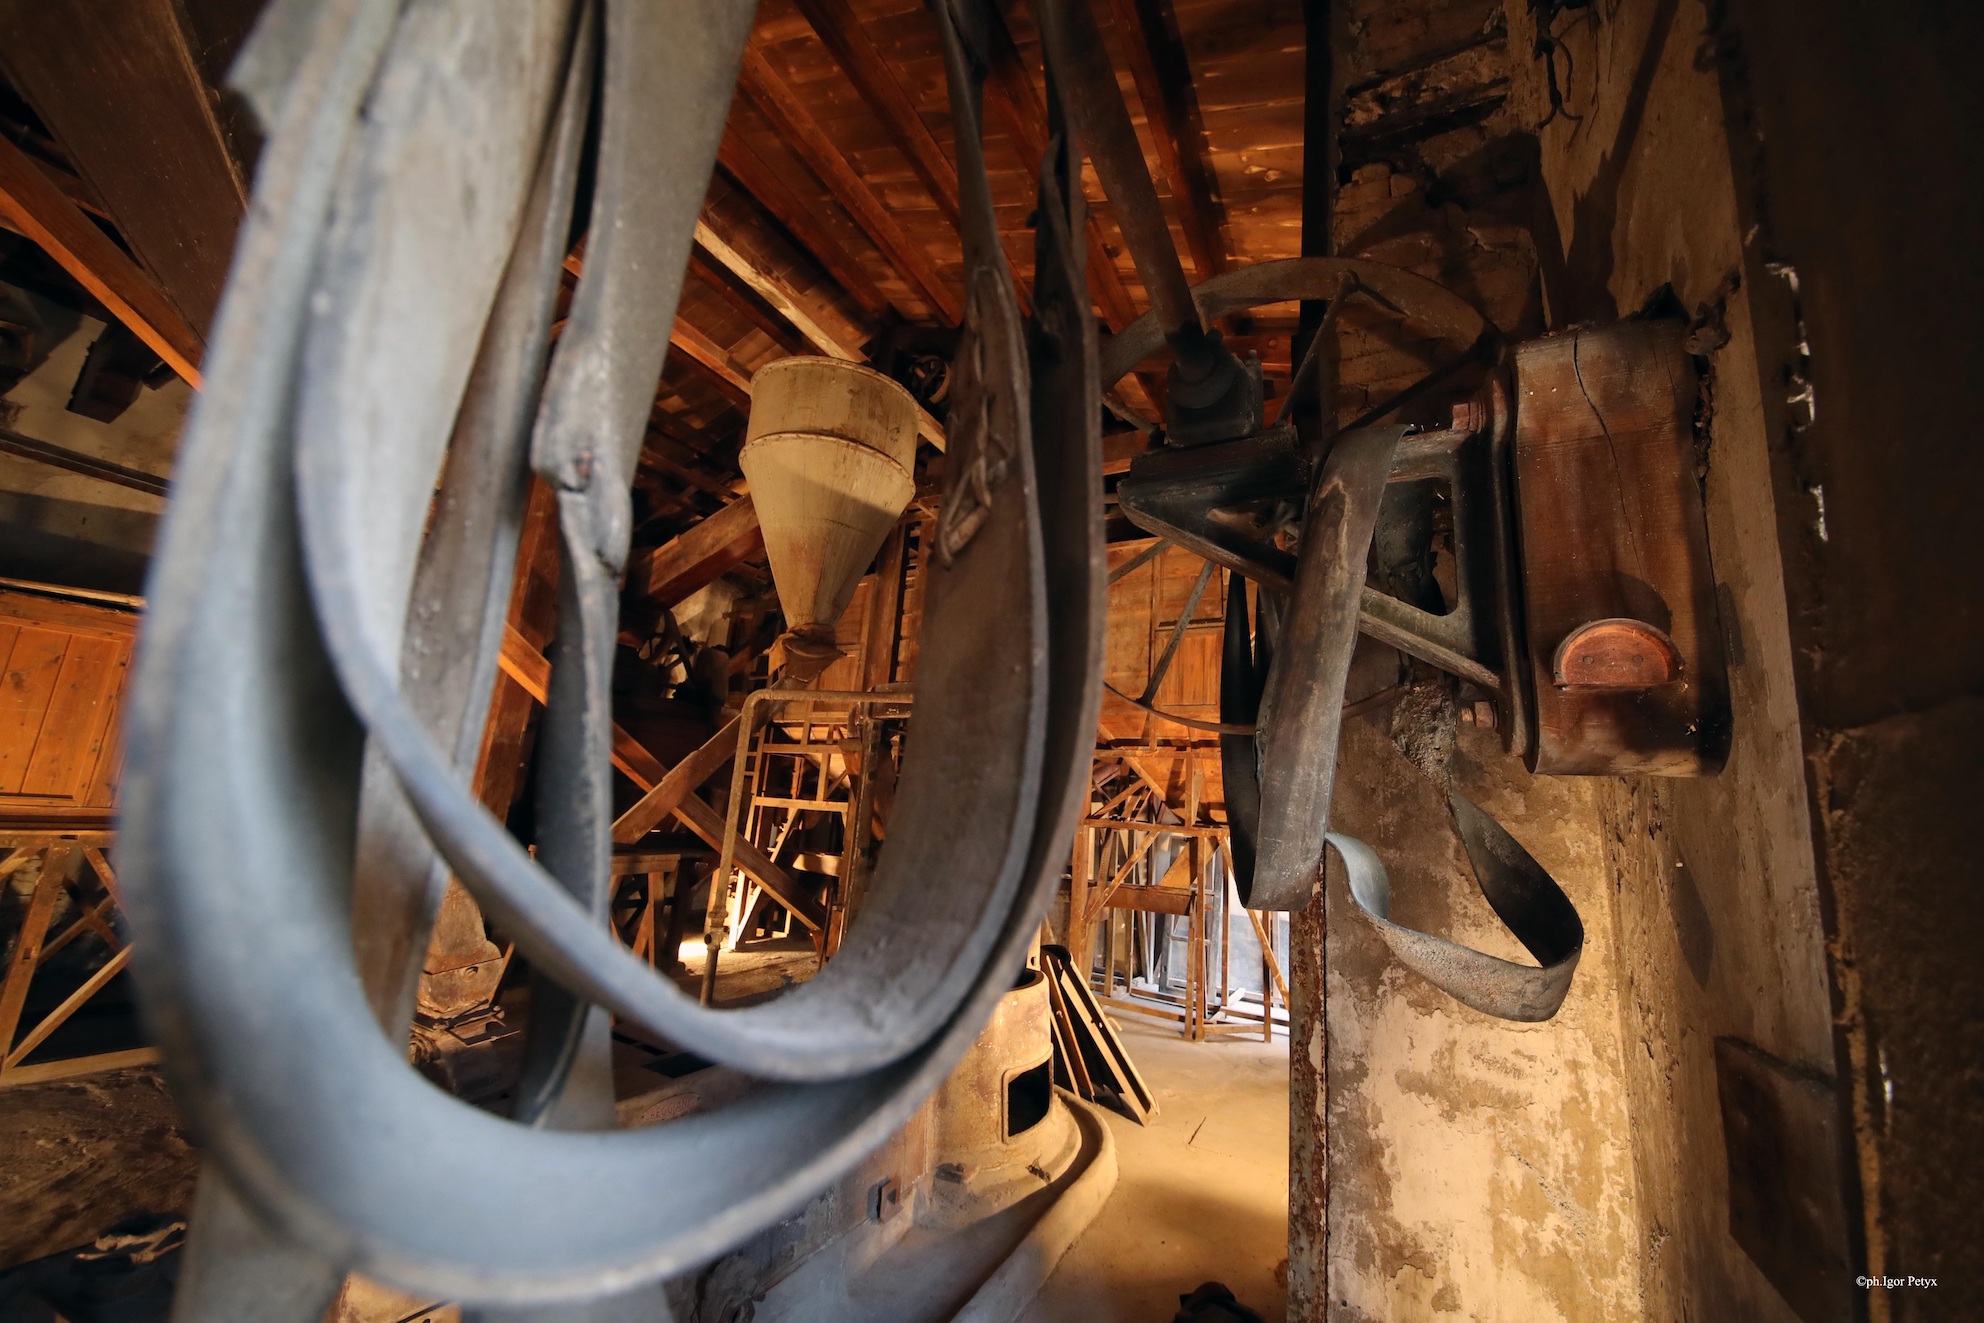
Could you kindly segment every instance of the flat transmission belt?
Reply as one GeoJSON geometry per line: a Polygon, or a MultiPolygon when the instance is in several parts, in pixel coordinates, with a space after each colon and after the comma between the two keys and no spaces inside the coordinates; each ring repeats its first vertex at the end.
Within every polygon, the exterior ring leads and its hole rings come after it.
{"type": "MultiPolygon", "coordinates": [[[[142,997],[171,1085],[225,1181],[231,1208],[275,1243],[503,1318],[540,1305],[616,1298],[720,1254],[798,1207],[893,1133],[968,1047],[1019,969],[1064,864],[1091,757],[1104,602],[1096,339],[1082,289],[1079,189],[1059,135],[1042,169],[1034,328],[1022,325],[985,178],[978,113],[986,14],[975,4],[937,4],[957,133],[969,289],[947,471],[901,795],[863,913],[822,975],[771,1003],[739,1011],[703,1008],[617,944],[599,913],[609,858],[608,669],[632,475],[752,6],[607,0],[589,43],[584,0],[277,0],[246,57],[269,136],[162,535],[134,687],[122,822],[142,997]],[[444,873],[454,872],[564,998],[544,996],[528,1106],[559,1127],[583,1121],[549,1113],[586,1072],[589,1003],[763,1082],[737,1105],[638,1131],[537,1127],[474,1109],[432,1088],[405,1060],[406,993],[444,873]],[[556,491],[563,582],[544,740],[558,771],[539,806],[541,865],[467,791],[506,595],[528,434],[528,462],[556,491]],[[573,124],[588,104],[595,162],[584,275],[540,395],[532,337],[578,154],[573,124]],[[463,654],[442,679],[435,650],[451,632],[463,654]]],[[[238,1238],[213,1235],[202,1279],[252,1269],[238,1238]]],[[[250,1317],[218,1287],[180,1303],[186,1319],[250,1317]]],[[[260,1318],[316,1317],[296,1300],[260,1318]]]]}
{"type": "Polygon", "coordinates": [[[1377,854],[1361,841],[1329,830],[1346,680],[1355,643],[1368,555],[1395,449],[1406,427],[1351,431],[1336,437],[1306,506],[1292,594],[1271,631],[1264,619],[1257,640],[1250,642],[1244,586],[1229,588],[1223,656],[1222,721],[1257,724],[1258,734],[1221,739],[1237,887],[1249,908],[1295,910],[1315,902],[1326,845],[1338,850],[1352,897],[1402,964],[1465,1004],[1499,1018],[1531,1022],[1552,1017],[1567,994],[1585,937],[1580,918],[1558,885],[1498,823],[1456,792],[1448,791],[1449,809],[1480,888],[1499,917],[1542,967],[1520,965],[1390,922],[1388,877],[1377,854]]]}

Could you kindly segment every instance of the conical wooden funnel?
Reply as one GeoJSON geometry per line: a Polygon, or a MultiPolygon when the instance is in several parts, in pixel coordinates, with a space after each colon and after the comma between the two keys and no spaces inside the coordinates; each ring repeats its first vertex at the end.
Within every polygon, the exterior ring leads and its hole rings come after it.
{"type": "Polygon", "coordinates": [[[740,459],[758,515],[788,631],[832,655],[833,628],[861,576],[912,497],[917,404],[895,381],[865,367],[833,358],[800,356],[773,361],[754,375],[747,435],[740,459]]]}

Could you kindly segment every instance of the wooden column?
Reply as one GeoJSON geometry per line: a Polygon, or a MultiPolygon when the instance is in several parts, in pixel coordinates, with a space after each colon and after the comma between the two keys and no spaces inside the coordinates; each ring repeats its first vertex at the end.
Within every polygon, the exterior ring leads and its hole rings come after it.
{"type": "MultiPolygon", "coordinates": [[[[1287,1323],[1325,1323],[1328,1312],[1328,1217],[1330,1186],[1327,1116],[1326,885],[1303,908],[1290,916],[1289,968],[1290,1184],[1287,1323]]],[[[1303,0],[1306,39],[1302,235],[1303,256],[1327,256],[1332,253],[1336,143],[1340,108],[1333,48],[1341,12],[1333,0],[1303,0]]],[[[1305,442],[1318,443],[1333,407],[1334,363],[1330,358],[1319,409],[1297,409],[1294,423],[1305,442]]],[[[1292,360],[1298,363],[1322,323],[1324,305],[1314,301],[1302,304],[1298,332],[1292,345],[1292,360]]]]}
{"type": "Polygon", "coordinates": [[[1074,835],[1071,865],[1068,934],[1068,945],[1075,967],[1086,979],[1092,969],[1093,917],[1088,912],[1095,828],[1078,827],[1074,835]]]}

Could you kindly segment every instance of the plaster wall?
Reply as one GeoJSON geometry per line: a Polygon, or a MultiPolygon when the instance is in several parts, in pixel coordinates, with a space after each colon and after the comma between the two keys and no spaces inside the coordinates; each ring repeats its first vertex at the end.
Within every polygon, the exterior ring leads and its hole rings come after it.
{"type": "MultiPolygon", "coordinates": [[[[1620,955],[1608,892],[1596,787],[1582,780],[1529,777],[1490,734],[1467,730],[1452,764],[1456,787],[1497,818],[1558,880],[1583,916],[1588,938],[1571,993],[1557,1017],[1540,1024],[1505,1023],[1464,1007],[1400,967],[1350,899],[1334,856],[1328,870],[1328,1128],[1331,1171],[1328,1318],[1339,1323],[1448,1318],[1486,1323],[1612,1323],[1641,1318],[1643,1285],[1636,1247],[1644,1236],[1633,1156],[1618,995],[1620,955]]],[[[1398,752],[1378,715],[1353,719],[1344,730],[1332,825],[1377,847],[1392,880],[1394,920],[1516,961],[1529,959],[1480,897],[1459,839],[1448,822],[1443,788],[1398,752]]]]}
{"type": "MultiPolygon", "coordinates": [[[[140,592],[164,499],[9,454],[0,454],[0,576],[33,579],[70,586],[140,592]]],[[[104,326],[83,316],[69,335],[0,401],[0,425],[31,438],[146,472],[168,477],[191,396],[191,389],[177,379],[158,389],[148,389],[112,424],[67,411],[67,401],[91,345],[104,326]]]]}
{"type": "Polygon", "coordinates": [[[1934,0],[1731,0],[1713,51],[1725,87],[1752,265],[1761,267],[1759,326],[1766,379],[1788,383],[1771,421],[1772,450],[1822,895],[1829,904],[1841,1061],[1869,1272],[1917,1282],[1867,1293],[1863,1306],[1874,1321],[1984,1317],[1984,1144],[1984,967],[1975,942],[1984,914],[1974,827],[1984,766],[1984,547],[1974,512],[1984,470],[1971,386],[1984,345],[1984,260],[1977,243],[1984,206],[1983,8],[1934,0]]]}
{"type": "MultiPolygon", "coordinates": [[[[1700,468],[1731,683],[1732,747],[1722,774],[1703,780],[1610,779],[1594,786],[1618,928],[1625,1078],[1642,1214],[1637,1252],[1647,1320],[1794,1318],[1784,1297],[1731,1234],[1728,1168],[1714,1053],[1718,1037],[1738,1039],[1836,1092],[1835,1039],[1824,920],[1802,761],[1800,715],[1753,305],[1754,274],[1747,262],[1709,12],[1696,0],[1624,0],[1557,27],[1577,72],[1562,114],[1538,133],[1555,242],[1538,238],[1552,325],[1631,314],[1667,287],[1713,341],[1720,322],[1727,339],[1706,355],[1711,405],[1700,468]]],[[[1541,65],[1517,66],[1515,99],[1539,122],[1550,113],[1541,65]]],[[[1807,1268],[1845,1282],[1851,1250],[1844,1238],[1807,1249],[1807,1268]]],[[[1526,5],[1508,5],[1513,47],[1530,49],[1536,34],[1526,5]]],[[[1843,1203],[1849,1176],[1835,1160],[1827,1177],[1843,1203]]]]}

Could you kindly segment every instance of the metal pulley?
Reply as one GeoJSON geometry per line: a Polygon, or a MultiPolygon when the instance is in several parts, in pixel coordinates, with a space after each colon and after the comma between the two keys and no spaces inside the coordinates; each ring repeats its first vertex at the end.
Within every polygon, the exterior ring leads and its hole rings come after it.
{"type": "MultiPolygon", "coordinates": [[[[1541,967],[1518,966],[1389,924],[1382,866],[1367,848],[1329,832],[1329,808],[1351,651],[1360,632],[1453,675],[1473,696],[1466,709],[1538,772],[1707,774],[1719,766],[1726,740],[1726,696],[1693,450],[1695,376],[1675,325],[1642,322],[1555,337],[1514,348],[1471,305],[1428,279],[1372,261],[1313,258],[1258,264],[1188,287],[1086,0],[1043,0],[1039,19],[1048,62],[1071,88],[1069,108],[1151,297],[1152,310],[1109,342],[1102,367],[1106,387],[1168,346],[1172,355],[1164,430],[1116,487],[1122,512],[1144,529],[1261,585],[1263,629],[1250,627],[1244,587],[1229,592],[1219,723],[1183,718],[1152,707],[1156,679],[1134,703],[1175,722],[1218,731],[1238,885],[1252,908],[1302,909],[1316,892],[1327,845],[1334,844],[1348,867],[1351,893],[1403,962],[1477,1009],[1514,1019],[1548,1018],[1564,998],[1584,937],[1574,909],[1546,873],[1489,816],[1451,795],[1453,820],[1486,897],[1541,967]],[[1354,298],[1444,344],[1446,360],[1416,383],[1339,427],[1299,436],[1289,417],[1295,396],[1319,391],[1318,335],[1294,370],[1289,399],[1271,425],[1260,400],[1258,365],[1233,362],[1209,327],[1226,314],[1273,303],[1327,301],[1325,332],[1354,298]],[[1410,534],[1411,491],[1433,489],[1443,509],[1448,580],[1431,601],[1405,601],[1367,582],[1368,558],[1410,534]],[[1386,425],[1388,416],[1458,398],[1445,427],[1386,425]]],[[[1320,415],[1334,423],[1334,400],[1321,399],[1320,415]]]]}

